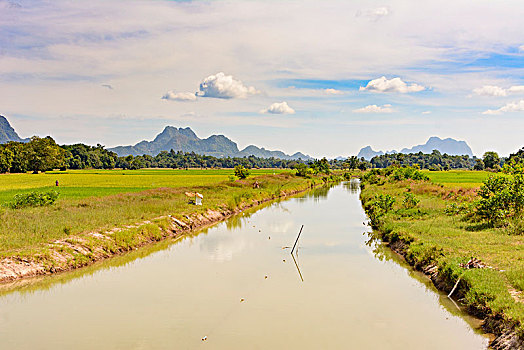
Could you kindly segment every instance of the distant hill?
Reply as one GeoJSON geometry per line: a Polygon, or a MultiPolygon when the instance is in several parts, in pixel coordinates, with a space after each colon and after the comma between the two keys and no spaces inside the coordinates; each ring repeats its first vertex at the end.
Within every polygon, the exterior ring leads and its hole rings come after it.
{"type": "Polygon", "coordinates": [[[198,154],[209,155],[217,157],[241,157],[253,155],[258,157],[267,158],[273,157],[283,159],[298,159],[307,160],[312,158],[299,152],[292,155],[288,155],[280,151],[271,151],[251,145],[240,151],[236,143],[222,135],[213,135],[205,139],[200,139],[189,127],[185,128],[178,128],[171,126],[166,126],[164,130],[156,136],[153,141],[142,141],[133,146],[119,146],[108,149],[122,156],[132,155],[134,156],[147,154],[154,156],[163,151],[170,151],[172,148],[174,151],[193,152],[198,154]]]}
{"type": "MultiPolygon", "coordinates": [[[[404,148],[399,152],[405,154],[422,152],[423,153],[432,153],[433,150],[437,150],[443,154],[445,153],[449,155],[467,155],[471,157],[473,156],[472,150],[465,141],[458,141],[451,138],[441,139],[435,136],[429,138],[425,144],[413,146],[412,148],[404,148]]],[[[385,154],[381,151],[375,151],[369,146],[368,146],[361,149],[358,154],[358,158],[363,157],[367,160],[371,160],[375,156],[385,154]]],[[[389,151],[385,153],[396,153],[396,151],[389,151]]]]}
{"type": "Polygon", "coordinates": [[[5,117],[0,115],[0,144],[6,143],[11,141],[22,142],[27,142],[30,140],[28,139],[23,139],[19,137],[19,136],[11,125],[5,117]]]}

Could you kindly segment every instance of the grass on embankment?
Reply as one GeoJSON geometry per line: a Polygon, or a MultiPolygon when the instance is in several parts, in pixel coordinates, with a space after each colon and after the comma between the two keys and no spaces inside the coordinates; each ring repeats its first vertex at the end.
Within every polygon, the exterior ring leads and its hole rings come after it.
{"type": "Polygon", "coordinates": [[[289,193],[309,188],[314,183],[322,182],[322,179],[304,179],[288,173],[274,175],[264,175],[257,177],[250,177],[246,180],[220,182],[197,186],[191,181],[186,181],[186,187],[153,189],[132,193],[123,193],[109,196],[62,200],[51,206],[19,209],[10,209],[3,206],[0,210],[0,256],[21,255],[30,255],[33,250],[41,248],[43,244],[73,236],[81,236],[86,232],[108,230],[165,215],[179,216],[205,212],[209,209],[216,210],[233,210],[253,201],[275,198],[285,192],[289,193]],[[184,191],[199,192],[204,195],[203,206],[190,205],[184,191]],[[260,188],[252,188],[255,181],[259,182],[260,188]]]}
{"type": "MultiPolygon", "coordinates": [[[[435,263],[439,268],[439,272],[448,282],[447,291],[451,290],[455,281],[461,276],[461,281],[455,294],[463,297],[465,304],[483,315],[497,315],[514,324],[524,332],[524,300],[517,301],[509,292],[520,291],[518,298],[522,298],[524,289],[524,235],[510,235],[502,228],[490,228],[478,223],[465,221],[460,215],[447,216],[444,209],[452,203],[472,201],[476,195],[474,190],[470,188],[447,187],[426,181],[417,181],[407,180],[396,182],[386,181],[382,184],[366,184],[361,194],[364,207],[368,206],[377,194],[389,194],[395,198],[394,208],[381,218],[378,232],[385,241],[394,242],[403,242],[407,245],[406,258],[412,265],[420,267],[435,263]],[[471,269],[462,269],[458,263],[465,263],[472,257],[477,258],[493,268],[471,269]],[[415,208],[405,209],[402,204],[404,194],[410,192],[421,201],[415,208]]],[[[452,184],[455,174],[446,172],[434,172],[433,178],[447,179],[452,184]]],[[[484,174],[472,173],[469,179],[481,178],[484,174]]]]}
{"type": "MultiPolygon", "coordinates": [[[[233,175],[233,169],[172,169],[106,170],[88,169],[90,170],[78,170],[56,171],[37,174],[28,173],[20,174],[0,174],[0,203],[7,203],[17,194],[35,191],[58,190],[60,194],[59,201],[92,197],[100,197],[122,193],[135,192],[162,187],[173,188],[216,184],[226,180],[233,175]],[[59,187],[54,185],[58,179],[59,187]]],[[[250,169],[250,174],[254,176],[268,174],[277,174],[285,171],[281,169],[250,169]]]]}

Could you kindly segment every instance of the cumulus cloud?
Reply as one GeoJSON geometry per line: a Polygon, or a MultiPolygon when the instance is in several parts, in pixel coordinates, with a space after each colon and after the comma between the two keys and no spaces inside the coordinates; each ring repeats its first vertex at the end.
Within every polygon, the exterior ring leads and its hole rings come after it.
{"type": "Polygon", "coordinates": [[[240,80],[236,79],[231,75],[226,75],[222,72],[220,72],[215,75],[211,75],[203,80],[200,86],[200,90],[197,94],[199,96],[206,97],[227,99],[236,98],[245,98],[251,95],[260,93],[252,86],[249,87],[244,85],[240,80]]]}
{"type": "Polygon", "coordinates": [[[402,93],[417,92],[425,90],[425,87],[417,84],[413,84],[409,85],[397,77],[389,80],[383,75],[382,77],[369,81],[366,87],[360,87],[360,91],[385,92],[395,92],[402,93]]]}
{"type": "Polygon", "coordinates": [[[519,51],[524,52],[524,45],[522,45],[519,47],[519,51]]]}
{"type": "Polygon", "coordinates": [[[326,93],[332,95],[340,95],[345,93],[342,91],[331,88],[328,88],[323,91],[326,93]]]}
{"type": "Polygon", "coordinates": [[[176,101],[195,101],[196,97],[195,93],[187,92],[182,92],[168,91],[162,98],[162,99],[176,101]]]}
{"type": "Polygon", "coordinates": [[[272,104],[266,109],[261,110],[261,113],[282,114],[294,114],[295,110],[288,105],[287,102],[283,101],[285,102],[275,103],[272,104]]]}
{"type": "Polygon", "coordinates": [[[508,90],[509,93],[524,93],[524,86],[520,85],[522,86],[511,86],[508,90]]]}
{"type": "Polygon", "coordinates": [[[391,105],[390,104],[386,104],[382,106],[373,105],[369,105],[365,107],[353,110],[353,112],[358,113],[391,113],[393,110],[391,105]]]}
{"type": "Polygon", "coordinates": [[[503,97],[513,93],[517,94],[520,93],[524,93],[524,86],[511,86],[510,88],[506,89],[503,88],[498,86],[488,85],[482,86],[484,87],[474,89],[473,92],[478,95],[483,96],[488,96],[503,97]]]}
{"type": "Polygon", "coordinates": [[[431,111],[423,111],[422,114],[431,114],[431,111]]]}
{"type": "Polygon", "coordinates": [[[508,112],[524,111],[524,100],[519,100],[521,101],[509,103],[502,107],[496,110],[488,110],[482,113],[482,114],[487,115],[496,115],[508,112]]]}
{"type": "Polygon", "coordinates": [[[388,8],[386,7],[379,7],[377,8],[372,8],[359,10],[356,14],[356,17],[362,17],[366,18],[371,21],[376,21],[386,16],[390,13],[388,8]]]}
{"type": "Polygon", "coordinates": [[[491,85],[486,85],[482,87],[474,89],[473,92],[478,95],[483,96],[506,96],[508,92],[504,89],[500,87],[491,85]]]}

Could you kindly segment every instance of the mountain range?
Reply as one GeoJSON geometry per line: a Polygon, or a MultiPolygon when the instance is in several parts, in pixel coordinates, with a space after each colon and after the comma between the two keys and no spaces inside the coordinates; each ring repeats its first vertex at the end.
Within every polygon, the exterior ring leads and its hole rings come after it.
{"type": "Polygon", "coordinates": [[[467,155],[471,157],[473,156],[472,150],[465,141],[460,141],[450,138],[443,139],[435,136],[429,138],[425,144],[413,146],[412,148],[404,148],[399,152],[394,150],[385,152],[381,151],[375,151],[369,146],[364,147],[359,151],[358,156],[360,158],[362,157],[367,160],[371,160],[375,156],[386,154],[402,153],[405,154],[422,152],[423,153],[432,153],[433,150],[437,150],[443,154],[445,153],[449,155],[467,155]]]}
{"type": "Polygon", "coordinates": [[[242,150],[239,150],[237,144],[228,138],[222,135],[213,135],[204,139],[199,138],[189,127],[185,128],[178,128],[171,126],[166,126],[164,130],[156,136],[153,141],[142,141],[132,146],[119,146],[107,149],[118,154],[120,156],[135,155],[150,155],[154,156],[163,151],[170,151],[172,148],[174,151],[193,152],[198,154],[207,155],[218,157],[242,157],[251,155],[263,158],[269,158],[271,157],[290,160],[296,159],[308,160],[312,158],[299,152],[292,155],[288,155],[281,151],[272,151],[252,145],[248,146],[242,150]]]}
{"type": "Polygon", "coordinates": [[[19,136],[11,125],[5,117],[0,115],[0,144],[6,143],[11,141],[22,142],[27,142],[30,140],[28,139],[23,139],[19,137],[19,136]]]}

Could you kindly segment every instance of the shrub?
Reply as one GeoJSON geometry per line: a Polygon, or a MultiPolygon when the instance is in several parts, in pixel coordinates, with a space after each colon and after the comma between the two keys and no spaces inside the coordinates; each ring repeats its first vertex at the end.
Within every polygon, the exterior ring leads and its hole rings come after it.
{"type": "Polygon", "coordinates": [[[234,172],[235,176],[236,176],[240,179],[244,179],[248,177],[249,175],[249,170],[247,169],[242,165],[237,165],[236,167],[235,165],[234,172]]]}
{"type": "Polygon", "coordinates": [[[10,208],[14,209],[18,209],[26,207],[35,207],[52,205],[58,198],[59,192],[53,190],[46,192],[33,192],[22,194],[16,194],[12,202],[7,204],[10,208]]]}
{"type": "Polygon", "coordinates": [[[420,200],[415,197],[412,193],[405,193],[404,195],[403,204],[404,208],[408,209],[416,207],[419,204],[420,200]]]}

